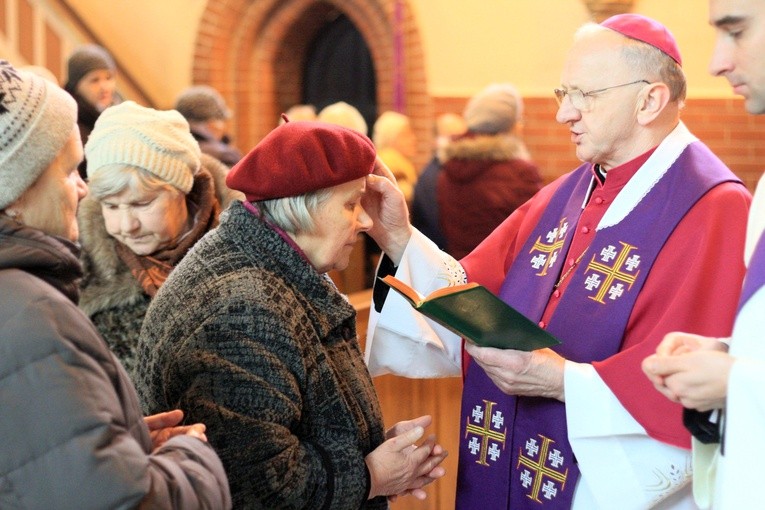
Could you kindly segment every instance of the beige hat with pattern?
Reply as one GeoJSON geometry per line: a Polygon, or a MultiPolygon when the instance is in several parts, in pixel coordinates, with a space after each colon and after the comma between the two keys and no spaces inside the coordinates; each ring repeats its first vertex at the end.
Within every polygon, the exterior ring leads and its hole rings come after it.
{"type": "Polygon", "coordinates": [[[141,106],[132,101],[127,101],[118,105],[107,108],[99,117],[85,147],[88,177],[92,178],[103,168],[114,165],[126,165],[140,168],[167,182],[187,194],[192,189],[194,177],[200,168],[201,151],[198,144],[191,134],[188,123],[181,114],[174,110],[162,111],[141,106]]]}
{"type": "Polygon", "coordinates": [[[66,144],[76,127],[77,107],[70,95],[56,85],[34,74],[18,70],[5,60],[0,60],[0,210],[15,202],[39,177],[50,165],[66,144]]]}

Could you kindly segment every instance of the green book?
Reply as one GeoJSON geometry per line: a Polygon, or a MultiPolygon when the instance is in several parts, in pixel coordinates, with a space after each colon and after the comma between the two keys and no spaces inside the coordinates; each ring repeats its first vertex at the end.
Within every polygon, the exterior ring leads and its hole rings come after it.
{"type": "Polygon", "coordinates": [[[401,295],[419,312],[457,334],[481,346],[527,351],[559,345],[560,341],[526,317],[500,299],[481,284],[471,283],[439,289],[425,297],[408,285],[390,274],[380,279],[401,295]]]}

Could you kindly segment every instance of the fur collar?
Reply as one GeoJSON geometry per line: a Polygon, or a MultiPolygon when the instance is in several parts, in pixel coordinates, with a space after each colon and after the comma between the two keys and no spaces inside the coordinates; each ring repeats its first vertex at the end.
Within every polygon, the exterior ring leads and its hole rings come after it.
{"type": "MultiPolygon", "coordinates": [[[[90,316],[101,311],[116,307],[133,305],[146,298],[144,291],[127,266],[119,257],[116,250],[117,241],[107,233],[99,201],[87,196],[80,204],[78,212],[78,220],[80,231],[80,241],[83,249],[82,260],[85,276],[81,286],[82,290],[80,306],[90,316]]],[[[215,193],[217,201],[221,204],[221,209],[227,207],[232,201],[243,198],[240,194],[225,187],[225,178],[228,168],[216,159],[202,154],[202,167],[195,181],[202,175],[210,175],[212,184],[207,190],[215,193]]]]}

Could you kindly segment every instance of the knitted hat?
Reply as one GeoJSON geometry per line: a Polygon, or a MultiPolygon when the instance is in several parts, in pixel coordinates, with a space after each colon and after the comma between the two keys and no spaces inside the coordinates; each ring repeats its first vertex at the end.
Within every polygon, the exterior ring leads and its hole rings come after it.
{"type": "Polygon", "coordinates": [[[99,117],[85,147],[88,177],[93,178],[101,169],[111,165],[122,165],[140,168],[167,182],[186,194],[191,190],[194,178],[200,167],[200,147],[191,134],[187,121],[175,110],[161,111],[141,106],[132,101],[127,101],[118,105],[107,108],[99,117]]]}
{"type": "Polygon", "coordinates": [[[341,184],[366,176],[373,171],[376,157],[375,149],[370,139],[351,129],[323,122],[306,121],[302,122],[287,122],[273,130],[227,173],[226,183],[229,188],[243,192],[248,201],[259,201],[300,195],[341,184]]]}
{"type": "Polygon", "coordinates": [[[521,116],[523,105],[521,97],[515,87],[506,83],[490,85],[470,99],[463,113],[468,129],[474,133],[494,134],[509,131],[521,116]]]}
{"type": "Polygon", "coordinates": [[[104,69],[107,70],[116,70],[115,62],[107,50],[100,46],[94,44],[82,45],[74,51],[70,56],[67,63],[68,71],[65,89],[71,91],[75,90],[76,86],[83,77],[91,71],[104,69]]]}
{"type": "Polygon", "coordinates": [[[648,44],[657,48],[669,56],[680,65],[682,65],[682,60],[678,46],[674,37],[664,25],[650,18],[641,15],[640,14],[621,14],[610,17],[602,22],[601,26],[611,29],[625,36],[648,44]]]}
{"type": "Polygon", "coordinates": [[[4,209],[18,199],[50,165],[67,142],[76,126],[77,108],[71,96],[54,84],[34,74],[16,70],[9,62],[0,59],[0,209],[4,209]]]}
{"type": "Polygon", "coordinates": [[[197,85],[185,89],[178,97],[176,101],[175,108],[180,113],[190,122],[202,122],[210,120],[219,120],[228,119],[231,115],[221,94],[215,89],[209,86],[203,85],[197,85]]]}

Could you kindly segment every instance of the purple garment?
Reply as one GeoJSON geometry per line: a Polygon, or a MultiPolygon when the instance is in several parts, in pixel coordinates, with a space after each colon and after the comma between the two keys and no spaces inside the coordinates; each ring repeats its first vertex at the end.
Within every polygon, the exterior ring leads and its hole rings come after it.
{"type": "Polygon", "coordinates": [[[761,288],[765,285],[765,235],[761,235],[759,239],[754,252],[751,258],[745,278],[741,297],[739,303],[738,311],[740,311],[749,299],[761,288]]]}
{"type": "MultiPolygon", "coordinates": [[[[711,188],[723,182],[739,180],[705,147],[697,142],[689,145],[650,191],[620,223],[597,232],[582,263],[568,276],[571,281],[556,310],[547,329],[564,343],[554,349],[567,360],[586,363],[610,357],[620,350],[623,334],[639,292],[664,244],[687,211],[711,188]],[[705,172],[691,173],[700,168],[705,172]],[[700,157],[704,164],[695,163],[700,157]]],[[[461,434],[457,494],[457,509],[513,508],[570,508],[579,471],[568,438],[564,403],[553,399],[508,396],[500,391],[476,363],[470,363],[463,393],[461,434]]],[[[585,164],[573,172],[555,193],[532,234],[509,270],[499,296],[532,320],[540,320],[561,274],[561,266],[566,257],[581,211],[591,180],[590,165],[585,164]]]]}

